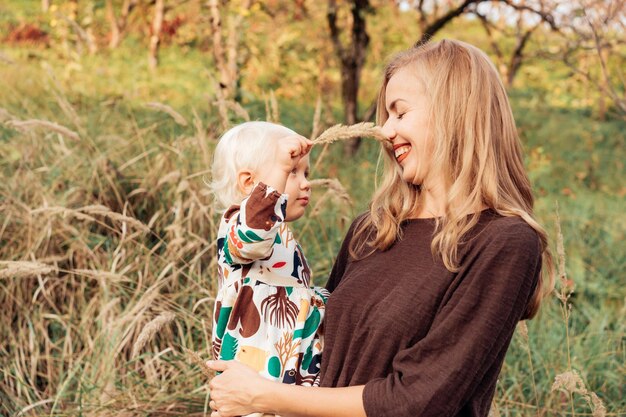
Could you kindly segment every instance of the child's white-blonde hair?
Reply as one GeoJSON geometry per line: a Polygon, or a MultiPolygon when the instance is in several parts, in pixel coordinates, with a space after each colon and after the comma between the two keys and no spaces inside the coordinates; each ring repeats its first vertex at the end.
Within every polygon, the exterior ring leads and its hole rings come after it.
{"type": "Polygon", "coordinates": [[[245,197],[244,193],[239,189],[237,181],[238,173],[243,170],[248,170],[254,173],[258,173],[261,167],[273,162],[273,157],[276,147],[276,142],[279,138],[295,134],[294,131],[284,126],[268,122],[258,121],[241,123],[230,129],[223,134],[215,150],[212,168],[212,180],[209,185],[214,197],[218,211],[224,211],[233,205],[240,204],[245,197]]]}

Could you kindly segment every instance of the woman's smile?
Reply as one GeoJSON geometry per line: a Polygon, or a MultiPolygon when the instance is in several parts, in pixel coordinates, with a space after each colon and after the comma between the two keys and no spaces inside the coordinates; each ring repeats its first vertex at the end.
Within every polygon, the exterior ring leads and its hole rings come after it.
{"type": "Polygon", "coordinates": [[[411,145],[408,143],[404,143],[402,144],[398,144],[394,146],[394,154],[396,159],[398,163],[402,162],[408,155],[411,149],[411,145]]]}

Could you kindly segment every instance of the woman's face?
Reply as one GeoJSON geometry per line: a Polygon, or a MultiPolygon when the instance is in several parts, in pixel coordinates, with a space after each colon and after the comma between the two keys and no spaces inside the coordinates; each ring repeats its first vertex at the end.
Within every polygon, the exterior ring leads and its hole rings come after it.
{"type": "Polygon", "coordinates": [[[434,147],[428,119],[429,107],[429,100],[424,90],[423,84],[410,69],[405,67],[398,70],[391,78],[386,87],[385,105],[389,116],[382,128],[383,133],[391,140],[396,161],[402,169],[402,176],[405,181],[417,185],[422,185],[430,170],[430,162],[434,147]]]}

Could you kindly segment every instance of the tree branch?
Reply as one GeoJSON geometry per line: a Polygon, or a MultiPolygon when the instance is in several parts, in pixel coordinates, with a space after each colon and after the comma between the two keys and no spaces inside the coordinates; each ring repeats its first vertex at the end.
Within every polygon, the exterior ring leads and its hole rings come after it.
{"type": "Polygon", "coordinates": [[[558,31],[559,29],[555,22],[554,18],[550,12],[546,12],[542,10],[538,10],[533,8],[529,6],[524,3],[519,4],[514,2],[511,0],[495,0],[507,5],[512,8],[518,11],[528,11],[533,13],[539,16],[544,22],[548,23],[553,31],[558,31]]]}
{"type": "Polygon", "coordinates": [[[415,44],[416,47],[422,45],[426,43],[440,30],[452,20],[457,17],[464,13],[471,4],[475,4],[483,2],[489,0],[465,0],[462,4],[455,8],[450,10],[444,15],[436,20],[427,27],[423,32],[422,36],[415,44]]]}

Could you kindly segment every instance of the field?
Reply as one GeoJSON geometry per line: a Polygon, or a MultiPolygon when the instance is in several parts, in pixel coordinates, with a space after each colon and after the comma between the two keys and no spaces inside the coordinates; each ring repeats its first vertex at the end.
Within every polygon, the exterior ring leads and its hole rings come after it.
{"type": "MultiPolygon", "coordinates": [[[[92,55],[32,45],[0,44],[0,283],[0,415],[208,415],[208,387],[199,367],[189,360],[186,348],[207,359],[216,282],[214,247],[217,219],[208,190],[212,152],[225,123],[237,123],[245,118],[279,121],[309,137],[315,124],[325,128],[342,121],[338,93],[323,95],[317,119],[315,86],[298,78],[298,68],[264,90],[259,86],[269,70],[245,80],[240,104],[245,111],[231,112],[228,122],[220,118],[209,76],[213,63],[205,51],[165,45],[156,73],[146,68],[142,41],[130,37],[121,48],[92,55]]],[[[518,328],[499,379],[492,416],[626,416],[626,304],[624,233],[626,229],[624,173],[626,122],[616,110],[599,117],[592,103],[582,101],[563,71],[552,71],[550,64],[535,61],[526,68],[510,93],[537,199],[536,216],[550,232],[553,252],[565,263],[553,297],[545,303],[538,317],[518,328]],[[564,247],[558,245],[560,228],[564,247]]],[[[323,285],[350,221],[366,208],[377,177],[378,143],[367,139],[348,164],[340,146],[316,147],[312,155],[313,179],[337,178],[343,187],[320,187],[314,190],[311,213],[293,226],[312,266],[316,284],[323,285]]],[[[375,94],[379,65],[372,65],[366,73],[362,101],[369,102],[375,94]]],[[[329,80],[339,77],[328,69],[329,80]]],[[[393,49],[405,41],[397,37],[393,49]]]]}

